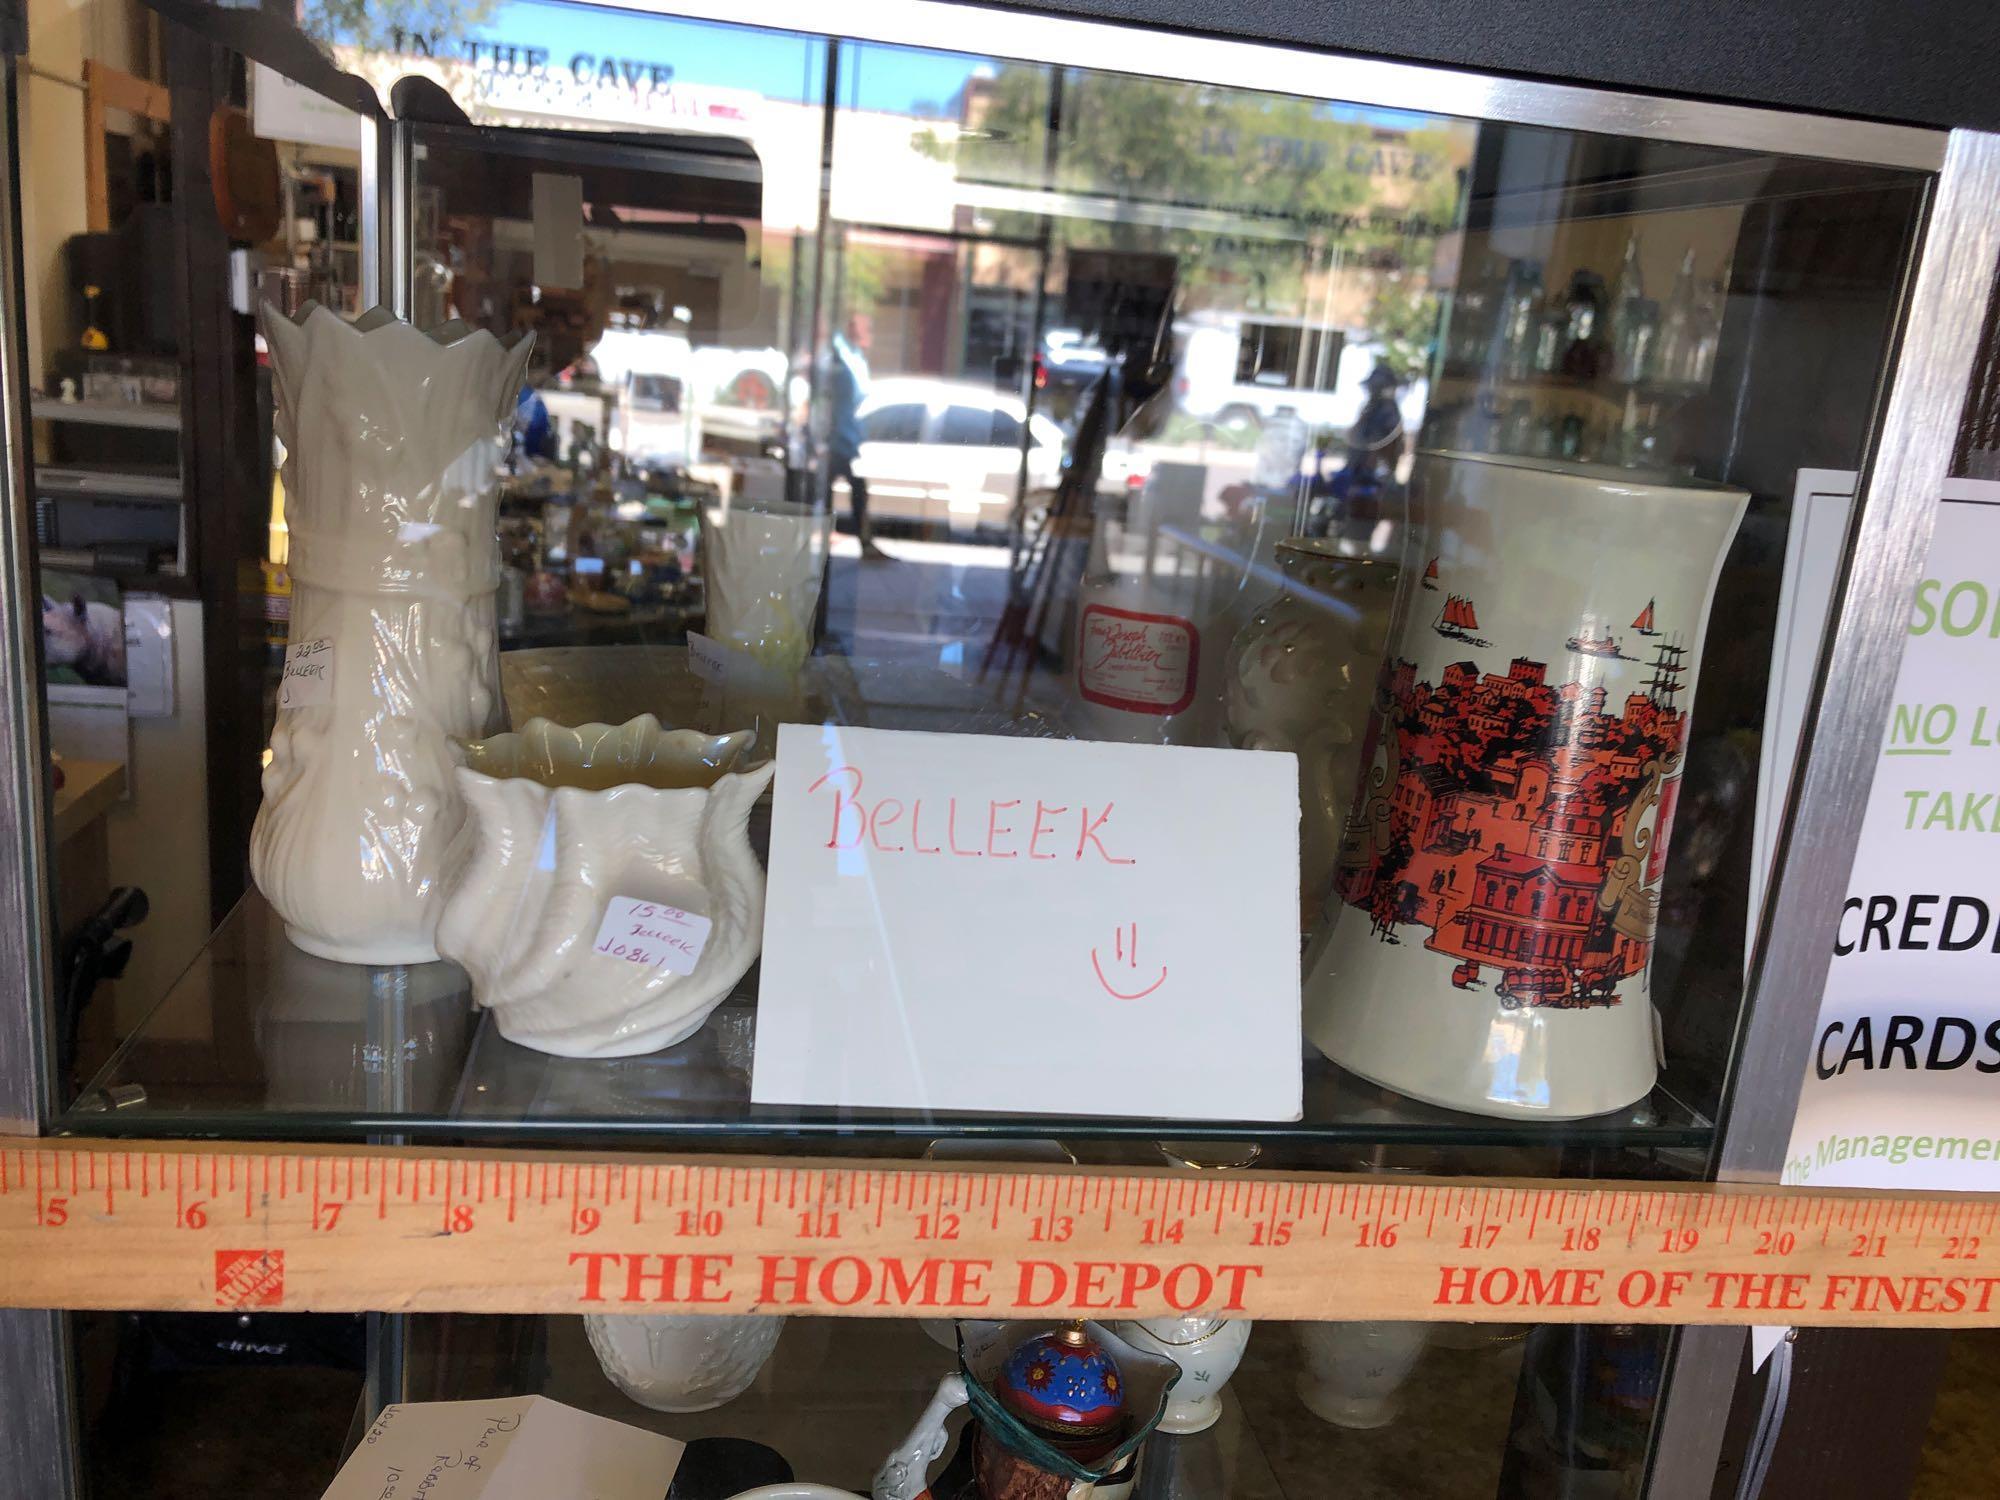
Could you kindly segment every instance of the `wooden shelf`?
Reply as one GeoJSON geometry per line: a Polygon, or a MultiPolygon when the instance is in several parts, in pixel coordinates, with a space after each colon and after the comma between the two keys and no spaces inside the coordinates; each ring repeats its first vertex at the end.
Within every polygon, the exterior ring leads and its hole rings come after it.
{"type": "Polygon", "coordinates": [[[177,475],[99,468],[69,464],[37,464],[35,471],[35,492],[39,497],[69,499],[145,500],[166,503],[185,503],[183,482],[177,475]]]}
{"type": "Polygon", "coordinates": [[[178,430],[182,424],[179,405],[77,400],[69,403],[48,395],[31,398],[31,415],[35,420],[156,430],[178,430]]]}
{"type": "Polygon", "coordinates": [[[1480,371],[1448,368],[1440,375],[1439,390],[1469,386],[1509,395],[1530,396],[1545,392],[1573,394],[1615,403],[1622,408],[1628,395],[1636,394],[1642,402],[1680,401],[1705,393],[1705,388],[1693,385],[1650,382],[1623,382],[1605,378],[1590,379],[1560,374],[1533,374],[1522,377],[1490,378],[1480,371]]]}
{"type": "Polygon", "coordinates": [[[65,784],[53,796],[54,825],[57,844],[64,843],[108,811],[125,792],[126,768],[118,762],[66,759],[60,762],[65,784]]]}

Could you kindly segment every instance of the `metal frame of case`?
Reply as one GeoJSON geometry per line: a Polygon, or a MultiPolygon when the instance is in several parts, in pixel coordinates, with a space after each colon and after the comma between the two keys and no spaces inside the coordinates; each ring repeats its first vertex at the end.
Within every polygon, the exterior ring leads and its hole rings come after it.
{"type": "MultiPolygon", "coordinates": [[[[1710,1171],[1719,1180],[1776,1181],[1782,1164],[1830,955],[1827,939],[1844,896],[1914,594],[1954,445],[2000,245],[2000,134],[1920,129],[1738,105],[1656,97],[1021,12],[980,9],[972,36],[966,7],[946,0],[880,0],[845,11],[836,34],[807,0],[624,0],[623,9],[946,50],[975,46],[993,55],[1490,120],[1918,169],[1934,174],[1918,248],[1904,291],[1899,339],[1877,410],[1853,534],[1788,808],[1770,899],[1758,922],[1754,962],[1710,1171]]],[[[46,1127],[52,1098],[47,1046],[53,934],[44,855],[49,818],[29,511],[15,74],[0,77],[0,213],[0,327],[0,430],[6,510],[0,533],[0,823],[0,1133],[34,1134],[46,1127]]],[[[77,1460],[61,1314],[0,1311],[0,1400],[12,1415],[0,1428],[0,1494],[57,1497],[77,1494],[77,1460]]],[[[1745,1345],[1740,1329],[1693,1328],[1678,1338],[1655,1432],[1645,1493],[1654,1500],[1696,1500],[1711,1493],[1745,1345]]],[[[397,307],[408,301],[394,268],[408,261],[408,126],[370,122],[364,148],[364,291],[397,307]]]]}

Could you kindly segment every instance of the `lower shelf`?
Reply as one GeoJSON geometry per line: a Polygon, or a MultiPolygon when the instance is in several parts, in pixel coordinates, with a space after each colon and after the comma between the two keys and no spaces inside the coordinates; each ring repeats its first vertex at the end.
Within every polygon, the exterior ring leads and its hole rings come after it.
{"type": "MultiPolygon", "coordinates": [[[[1223,1394],[1221,1419],[1205,1432],[1187,1436],[1153,1435],[1133,1500],[1322,1500],[1336,1492],[1343,1500],[1490,1500],[1520,1464],[1507,1462],[1526,1329],[1495,1343],[1493,1331],[1438,1326],[1370,1429],[1335,1425],[1310,1411],[1298,1393],[1304,1330],[1362,1326],[1256,1324],[1239,1367],[1223,1394]],[[1478,1348],[1445,1347],[1449,1340],[1477,1342],[1478,1348]]],[[[603,1374],[578,1317],[506,1318],[453,1315],[410,1320],[407,1386],[411,1399],[467,1399],[536,1392],[575,1407],[683,1439],[746,1437],[778,1451],[798,1477],[866,1494],[876,1466],[907,1433],[954,1358],[913,1321],[789,1319],[771,1358],[744,1394],[712,1411],[688,1414],[657,1413],[630,1400],[603,1374]]],[[[1637,1478],[1607,1467],[1580,1494],[1618,1496],[1637,1478]]]]}

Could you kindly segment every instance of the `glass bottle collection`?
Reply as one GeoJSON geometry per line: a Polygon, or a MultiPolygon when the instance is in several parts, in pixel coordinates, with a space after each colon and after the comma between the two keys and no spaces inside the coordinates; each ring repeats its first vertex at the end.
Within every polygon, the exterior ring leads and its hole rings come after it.
{"type": "Polygon", "coordinates": [[[1675,407],[1707,389],[1713,379],[1726,289],[1726,265],[1705,281],[1699,274],[1696,248],[1687,246],[1665,301],[1647,295],[1639,239],[1631,236],[1612,281],[1590,267],[1577,267],[1563,285],[1545,285],[1545,266],[1539,259],[1488,257],[1481,274],[1456,295],[1445,343],[1445,379],[1474,382],[1475,389],[1462,403],[1438,413],[1441,447],[1656,470],[1669,466],[1662,430],[1675,407]],[[1543,392],[1574,393],[1578,400],[1536,399],[1543,392]]]}

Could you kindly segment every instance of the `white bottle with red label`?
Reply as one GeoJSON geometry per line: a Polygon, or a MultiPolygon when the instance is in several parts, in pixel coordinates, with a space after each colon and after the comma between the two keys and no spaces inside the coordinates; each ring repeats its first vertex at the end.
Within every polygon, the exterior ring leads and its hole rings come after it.
{"type": "Polygon", "coordinates": [[[1069,670],[1073,726],[1079,737],[1139,743],[1221,745],[1221,667],[1255,541],[1241,548],[1193,536],[1184,527],[1147,527],[1144,497],[1133,496],[1128,508],[1101,505],[1095,520],[1089,556],[1078,586],[1069,670]]]}

